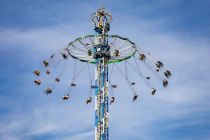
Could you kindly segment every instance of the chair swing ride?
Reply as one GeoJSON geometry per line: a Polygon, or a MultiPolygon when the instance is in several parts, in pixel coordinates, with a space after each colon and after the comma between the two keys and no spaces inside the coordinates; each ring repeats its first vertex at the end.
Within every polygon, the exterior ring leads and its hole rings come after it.
{"type": "MultiPolygon", "coordinates": [[[[77,85],[76,80],[78,76],[84,69],[84,67],[81,68],[81,70],[77,71],[78,62],[82,62],[87,64],[90,81],[90,86],[89,84],[90,92],[95,89],[95,140],[108,140],[109,138],[108,116],[109,108],[107,107],[115,102],[115,96],[113,96],[113,89],[118,88],[118,85],[111,84],[111,77],[114,67],[125,79],[125,81],[133,94],[132,101],[134,102],[138,99],[138,95],[134,87],[136,84],[136,82],[131,81],[128,76],[128,68],[134,69],[136,72],[151,89],[151,94],[155,96],[157,89],[151,86],[150,82],[153,78],[150,76],[145,76],[142,72],[139,63],[142,63],[150,71],[161,80],[162,85],[166,88],[168,85],[168,80],[172,75],[170,71],[166,69],[164,64],[160,61],[155,60],[151,55],[138,46],[133,42],[127,38],[122,37],[118,35],[109,35],[110,27],[112,20],[111,14],[106,12],[103,6],[96,11],[98,12],[92,14],[91,17],[94,27],[95,35],[87,35],[83,37],[80,37],[69,43],[65,48],[61,50],[57,53],[52,54],[48,59],[43,61],[43,65],[45,69],[43,73],[39,70],[35,70],[34,73],[37,78],[33,83],[38,86],[44,83],[40,78],[41,75],[51,75],[52,69],[56,69],[56,66],[61,63],[64,63],[63,69],[65,69],[65,66],[68,60],[75,61],[73,68],[73,78],[71,82],[68,82],[68,93],[60,97],[64,100],[69,100],[71,97],[72,88],[75,88],[77,85]],[[95,83],[92,79],[90,68],[91,64],[95,66],[95,83]],[[124,70],[117,64],[124,61],[125,65],[124,70]],[[108,69],[109,65],[113,65],[110,71],[108,69]],[[112,95],[111,97],[109,94],[109,90],[112,95]]],[[[64,71],[62,71],[58,76],[54,77],[53,84],[59,83],[61,80],[64,71]]],[[[51,88],[50,86],[45,89],[44,94],[49,95],[53,93],[53,85],[51,88]]],[[[87,105],[92,102],[92,96],[88,96],[86,100],[87,105]]]]}

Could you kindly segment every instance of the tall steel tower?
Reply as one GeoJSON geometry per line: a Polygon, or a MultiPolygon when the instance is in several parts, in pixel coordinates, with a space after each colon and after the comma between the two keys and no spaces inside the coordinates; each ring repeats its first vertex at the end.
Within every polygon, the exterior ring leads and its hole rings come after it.
{"type": "Polygon", "coordinates": [[[96,85],[95,92],[95,140],[108,140],[109,138],[109,128],[108,124],[109,110],[108,89],[108,62],[110,58],[110,46],[109,46],[107,34],[110,29],[110,24],[112,20],[112,16],[106,12],[104,8],[102,6],[102,8],[92,15],[92,20],[94,24],[95,28],[94,29],[96,35],[95,38],[95,45],[93,49],[94,55],[94,59],[96,60],[95,81],[95,87],[96,85]]]}
{"type": "Polygon", "coordinates": [[[109,115],[109,97],[108,90],[109,92],[108,64],[120,62],[129,58],[135,54],[137,50],[134,43],[127,39],[116,35],[107,35],[110,30],[110,24],[112,20],[112,18],[111,14],[106,12],[104,7],[102,6],[97,12],[92,14],[92,22],[94,23],[95,29],[94,27],[95,35],[95,41],[93,49],[92,48],[94,63],[96,64],[95,77],[95,87],[96,85],[95,92],[95,140],[108,140],[109,138],[109,127],[108,123],[109,115]],[[120,44],[116,44],[117,40],[120,44]]]}

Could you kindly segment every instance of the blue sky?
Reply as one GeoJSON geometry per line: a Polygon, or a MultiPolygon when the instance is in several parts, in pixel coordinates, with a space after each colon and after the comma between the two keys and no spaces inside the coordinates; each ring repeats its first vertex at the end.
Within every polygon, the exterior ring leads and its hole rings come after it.
{"type": "MultiPolygon", "coordinates": [[[[210,2],[206,0],[194,1],[196,0],[132,0],[126,1],[114,0],[104,1],[105,6],[112,14],[114,19],[111,28],[110,34],[118,34],[122,36],[127,37],[143,48],[148,51],[156,58],[163,61],[166,65],[173,72],[173,76],[167,89],[163,89],[160,84],[158,88],[158,94],[154,97],[149,94],[145,85],[141,83],[137,89],[141,93],[138,102],[133,104],[130,99],[132,98],[125,83],[121,84],[120,88],[115,91],[116,102],[110,109],[110,138],[113,140],[117,139],[124,140],[198,140],[210,140],[210,101],[210,76],[208,72],[210,71],[210,25],[210,2]]],[[[84,73],[79,79],[80,86],[74,91],[77,93],[72,95],[72,100],[64,102],[60,99],[66,87],[63,83],[56,87],[55,95],[47,96],[43,95],[43,90],[34,86],[32,82],[35,78],[32,73],[34,69],[41,68],[41,64],[42,60],[49,56],[54,52],[62,48],[77,37],[87,34],[93,34],[93,26],[90,20],[90,15],[98,9],[99,5],[99,1],[58,0],[22,0],[16,1],[0,0],[0,114],[0,140],[81,140],[94,139],[94,105],[85,105],[84,101],[87,95],[87,87],[88,81],[84,73]]],[[[116,74],[114,82],[119,83],[123,78],[116,74]]],[[[130,73],[130,77],[137,81],[141,81],[134,73],[130,73]]],[[[72,71],[71,65],[69,65],[67,74],[71,75],[72,71]]],[[[93,71],[94,66],[90,67],[93,71]]]]}

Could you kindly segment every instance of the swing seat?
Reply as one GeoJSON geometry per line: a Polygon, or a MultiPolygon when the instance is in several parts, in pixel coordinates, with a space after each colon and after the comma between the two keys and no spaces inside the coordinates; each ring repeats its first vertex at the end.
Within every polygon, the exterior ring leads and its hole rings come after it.
{"type": "Polygon", "coordinates": [[[50,71],[48,70],[46,70],[46,74],[49,75],[50,73],[50,71]]]}
{"type": "Polygon", "coordinates": [[[91,85],[92,90],[93,89],[97,88],[97,86],[93,85],[91,85]]]}
{"type": "Polygon", "coordinates": [[[60,79],[58,78],[55,79],[56,82],[60,82],[60,79]]]}
{"type": "Polygon", "coordinates": [[[64,53],[62,53],[62,55],[63,59],[67,59],[69,57],[64,53]]]}
{"type": "Polygon", "coordinates": [[[49,66],[49,62],[45,60],[44,59],[43,63],[45,67],[48,67],[49,66]]]}
{"type": "Polygon", "coordinates": [[[35,85],[40,85],[41,84],[41,80],[36,80],[34,81],[35,85]]]}
{"type": "Polygon", "coordinates": [[[146,77],[147,81],[148,80],[152,79],[150,77],[146,77]]]}
{"type": "Polygon", "coordinates": [[[135,85],[135,82],[131,82],[131,85],[135,85]]]}
{"type": "Polygon", "coordinates": [[[36,76],[40,76],[40,72],[41,73],[39,70],[35,70],[34,73],[36,76]]]}
{"type": "Polygon", "coordinates": [[[76,87],[76,83],[71,83],[71,85],[72,87],[76,87]]]}
{"type": "Polygon", "coordinates": [[[68,95],[63,95],[65,96],[61,99],[65,100],[68,100],[70,96],[67,94],[68,95]]]}
{"type": "Polygon", "coordinates": [[[112,85],[112,88],[117,88],[117,85],[112,85]]]}

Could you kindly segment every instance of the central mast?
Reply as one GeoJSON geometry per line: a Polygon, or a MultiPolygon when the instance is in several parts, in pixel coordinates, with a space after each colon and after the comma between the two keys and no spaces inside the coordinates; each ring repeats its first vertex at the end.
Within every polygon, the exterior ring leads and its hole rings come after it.
{"type": "Polygon", "coordinates": [[[109,133],[108,120],[109,112],[108,85],[108,61],[110,57],[110,47],[108,44],[108,39],[107,34],[110,29],[110,23],[112,20],[112,16],[109,14],[105,12],[105,8],[101,7],[96,13],[92,14],[92,20],[94,24],[95,28],[94,27],[95,35],[95,44],[93,48],[94,56],[95,61],[96,59],[95,83],[96,87],[95,92],[95,140],[109,140],[109,133]]]}

